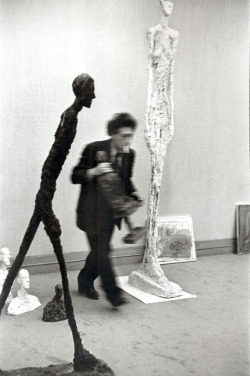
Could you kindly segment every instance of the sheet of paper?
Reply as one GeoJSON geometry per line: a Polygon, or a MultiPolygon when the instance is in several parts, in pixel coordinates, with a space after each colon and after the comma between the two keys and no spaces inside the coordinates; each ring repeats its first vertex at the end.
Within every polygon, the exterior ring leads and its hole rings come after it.
{"type": "Polygon", "coordinates": [[[196,296],[183,291],[183,295],[180,296],[175,298],[163,298],[143,291],[128,284],[128,276],[122,276],[116,278],[117,284],[120,288],[129,294],[146,304],[152,303],[156,303],[165,302],[184,299],[196,298],[196,296]]]}

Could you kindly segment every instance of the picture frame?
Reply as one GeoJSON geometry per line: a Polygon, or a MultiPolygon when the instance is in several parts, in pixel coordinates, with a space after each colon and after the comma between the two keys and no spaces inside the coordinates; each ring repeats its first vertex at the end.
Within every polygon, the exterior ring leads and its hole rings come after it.
{"type": "Polygon", "coordinates": [[[157,228],[158,232],[157,239],[157,253],[160,264],[175,263],[181,262],[196,261],[196,252],[194,239],[193,224],[191,216],[185,216],[158,217],[157,222],[157,228]]]}
{"type": "Polygon", "coordinates": [[[247,202],[243,203],[236,203],[236,224],[237,244],[237,254],[249,254],[250,252],[250,202],[247,202]]]}

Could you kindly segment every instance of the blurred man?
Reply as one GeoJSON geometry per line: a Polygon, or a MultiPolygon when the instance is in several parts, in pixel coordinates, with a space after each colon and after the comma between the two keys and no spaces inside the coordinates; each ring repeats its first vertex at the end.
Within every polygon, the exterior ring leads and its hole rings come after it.
{"type": "Polygon", "coordinates": [[[128,196],[133,197],[136,201],[141,199],[131,180],[134,161],[135,153],[130,147],[134,134],[137,125],[135,120],[129,113],[118,113],[108,122],[107,129],[110,138],[104,141],[98,141],[87,145],[78,164],[74,169],[72,175],[72,180],[73,184],[81,184],[81,190],[77,208],[77,226],[86,233],[91,250],[86,260],[85,266],[80,272],[78,276],[78,291],[83,294],[92,299],[98,299],[99,295],[94,286],[94,280],[100,275],[107,298],[115,308],[125,302],[120,289],[116,286],[115,277],[109,257],[110,249],[110,242],[115,224],[120,229],[122,214],[120,218],[115,217],[111,206],[109,202],[104,196],[100,184],[99,177],[112,171],[116,170],[119,175],[123,192],[128,196]],[[98,155],[106,155],[105,161],[100,161],[98,155]]]}

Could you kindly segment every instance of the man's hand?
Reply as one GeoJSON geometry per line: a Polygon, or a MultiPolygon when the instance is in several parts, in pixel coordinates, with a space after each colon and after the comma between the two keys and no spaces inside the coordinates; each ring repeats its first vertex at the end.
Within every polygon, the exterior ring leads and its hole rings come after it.
{"type": "Polygon", "coordinates": [[[93,178],[93,177],[108,173],[108,172],[112,172],[113,170],[111,166],[111,163],[106,163],[100,163],[95,167],[91,169],[88,170],[87,173],[88,178],[93,178]]]}
{"type": "Polygon", "coordinates": [[[131,198],[132,196],[135,200],[139,201],[143,201],[145,200],[141,197],[140,193],[135,191],[136,192],[132,192],[131,194],[131,198]]]}

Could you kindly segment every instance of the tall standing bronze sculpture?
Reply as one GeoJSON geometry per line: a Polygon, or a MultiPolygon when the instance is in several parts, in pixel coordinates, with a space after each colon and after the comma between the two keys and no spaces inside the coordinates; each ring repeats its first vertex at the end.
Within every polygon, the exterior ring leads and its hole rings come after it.
{"type": "Polygon", "coordinates": [[[92,101],[95,97],[94,86],[94,79],[87,74],[83,73],[75,78],[72,85],[74,93],[76,97],[74,102],[61,116],[61,120],[55,134],[55,139],[47,158],[44,163],[42,170],[40,188],[36,196],[34,211],[25,234],[18,253],[10,269],[7,277],[5,281],[0,299],[0,312],[1,312],[9,293],[14,280],[22,264],[32,242],[40,223],[43,223],[46,232],[51,242],[59,264],[62,280],[66,310],[69,325],[72,333],[74,344],[74,371],[85,371],[94,370],[94,375],[102,374],[113,375],[113,371],[103,362],[97,359],[84,348],[78,331],[74,315],[68,280],[67,275],[67,271],[60,238],[61,232],[60,223],[53,211],[52,202],[56,188],[56,181],[60,173],[76,134],[77,122],[77,116],[84,106],[90,109],[92,101]]]}

